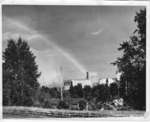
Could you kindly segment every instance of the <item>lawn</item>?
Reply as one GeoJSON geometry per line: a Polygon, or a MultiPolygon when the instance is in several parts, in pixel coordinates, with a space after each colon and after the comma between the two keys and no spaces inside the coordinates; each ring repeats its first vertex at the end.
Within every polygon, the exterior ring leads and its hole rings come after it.
{"type": "Polygon", "coordinates": [[[145,111],[114,111],[110,110],[98,111],[84,111],[72,110],[68,110],[50,109],[43,108],[31,107],[20,107],[12,106],[10,107],[7,106],[3,107],[3,118],[74,118],[79,117],[77,118],[83,117],[89,118],[87,117],[140,117],[144,116],[145,111]]]}

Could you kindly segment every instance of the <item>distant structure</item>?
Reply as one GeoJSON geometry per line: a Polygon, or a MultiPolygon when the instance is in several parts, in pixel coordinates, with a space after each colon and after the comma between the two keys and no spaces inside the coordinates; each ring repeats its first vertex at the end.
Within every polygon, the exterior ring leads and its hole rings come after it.
{"type": "Polygon", "coordinates": [[[99,80],[96,84],[108,84],[108,86],[111,86],[109,85],[116,82],[116,79],[114,78],[102,78],[104,79],[99,79],[99,80]],[[107,83],[107,82],[108,82],[109,83],[107,83]]]}
{"type": "Polygon", "coordinates": [[[87,73],[89,76],[89,80],[90,80],[92,85],[97,82],[98,82],[99,78],[99,76],[97,72],[90,72],[88,73],[87,71],[87,73]]]}
{"type": "Polygon", "coordinates": [[[100,84],[108,84],[109,87],[110,85],[111,84],[116,82],[116,79],[114,78],[104,78],[100,79],[97,72],[86,72],[86,76],[85,79],[73,79],[64,81],[64,84],[63,89],[65,90],[69,90],[71,85],[74,86],[78,85],[79,84],[83,85],[81,86],[83,87],[87,85],[92,87],[97,85],[100,84]]]}
{"type": "Polygon", "coordinates": [[[64,82],[64,86],[63,89],[65,90],[69,90],[71,85],[72,85],[72,81],[70,80],[68,80],[64,82]]]}
{"type": "Polygon", "coordinates": [[[79,84],[83,85],[81,86],[83,87],[87,85],[92,87],[94,83],[98,82],[98,73],[94,72],[86,72],[86,76],[85,79],[74,79],[68,80],[64,82],[64,90],[69,90],[71,85],[74,86],[75,86],[79,84]]]}
{"type": "Polygon", "coordinates": [[[72,81],[72,85],[75,86],[79,84],[83,85],[81,86],[83,87],[87,85],[92,86],[91,80],[87,79],[80,79],[82,80],[78,79],[80,80],[70,80],[72,81]]]}
{"type": "MultiPolygon", "coordinates": [[[[64,84],[63,81],[63,69],[64,68],[60,67],[60,74],[59,78],[61,79],[59,79],[61,83],[64,84]]],[[[61,95],[61,100],[63,100],[63,85],[62,85],[60,89],[61,93],[60,91],[61,95]]]]}

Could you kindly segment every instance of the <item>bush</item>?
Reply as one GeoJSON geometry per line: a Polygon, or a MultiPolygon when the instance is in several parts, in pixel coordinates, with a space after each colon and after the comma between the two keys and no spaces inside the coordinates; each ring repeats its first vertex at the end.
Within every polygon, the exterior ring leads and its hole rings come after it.
{"type": "Polygon", "coordinates": [[[95,104],[96,103],[89,102],[88,106],[88,110],[97,110],[97,108],[95,104]]]}
{"type": "Polygon", "coordinates": [[[52,106],[50,102],[49,101],[45,101],[43,107],[46,108],[51,108],[52,106]]]}
{"type": "Polygon", "coordinates": [[[69,105],[64,101],[60,101],[57,107],[59,109],[69,109],[69,105]]]}
{"type": "Polygon", "coordinates": [[[86,107],[86,101],[82,100],[80,100],[79,103],[79,108],[80,110],[84,110],[86,107]]]}
{"type": "Polygon", "coordinates": [[[24,100],[23,105],[26,106],[30,106],[34,105],[33,100],[29,98],[26,98],[26,100],[24,100]]]}

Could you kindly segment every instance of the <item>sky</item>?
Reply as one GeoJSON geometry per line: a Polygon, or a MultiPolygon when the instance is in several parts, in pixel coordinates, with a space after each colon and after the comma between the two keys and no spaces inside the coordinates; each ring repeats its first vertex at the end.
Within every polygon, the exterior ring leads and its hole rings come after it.
{"type": "Polygon", "coordinates": [[[40,84],[50,86],[61,85],[62,82],[59,82],[63,79],[81,79],[85,78],[86,72],[97,72],[100,78],[116,77],[117,67],[113,66],[111,63],[115,61],[117,57],[121,56],[121,53],[117,49],[122,42],[128,40],[131,35],[135,29],[136,25],[134,21],[134,17],[137,11],[144,7],[136,6],[61,6],[52,5],[47,6],[31,5],[2,5],[2,26],[3,52],[7,45],[7,40],[12,39],[16,40],[20,37],[27,41],[30,46],[31,50],[36,57],[36,63],[38,64],[39,70],[42,74],[38,80],[40,84]]]}

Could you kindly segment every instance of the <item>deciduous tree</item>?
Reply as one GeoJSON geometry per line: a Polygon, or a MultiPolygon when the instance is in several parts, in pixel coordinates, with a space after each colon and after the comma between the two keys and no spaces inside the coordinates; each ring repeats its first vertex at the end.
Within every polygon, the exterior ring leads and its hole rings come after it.
{"type": "Polygon", "coordinates": [[[146,102],[145,104],[146,97],[145,99],[146,91],[145,87],[146,83],[146,9],[143,9],[136,13],[136,15],[134,21],[136,22],[137,26],[137,27],[132,35],[128,41],[124,41],[120,46],[118,49],[119,51],[123,51],[123,53],[122,57],[120,57],[112,64],[117,65],[118,69],[118,71],[122,73],[121,76],[121,81],[122,95],[127,101],[127,102],[133,106],[138,109],[144,109],[146,102]]]}

